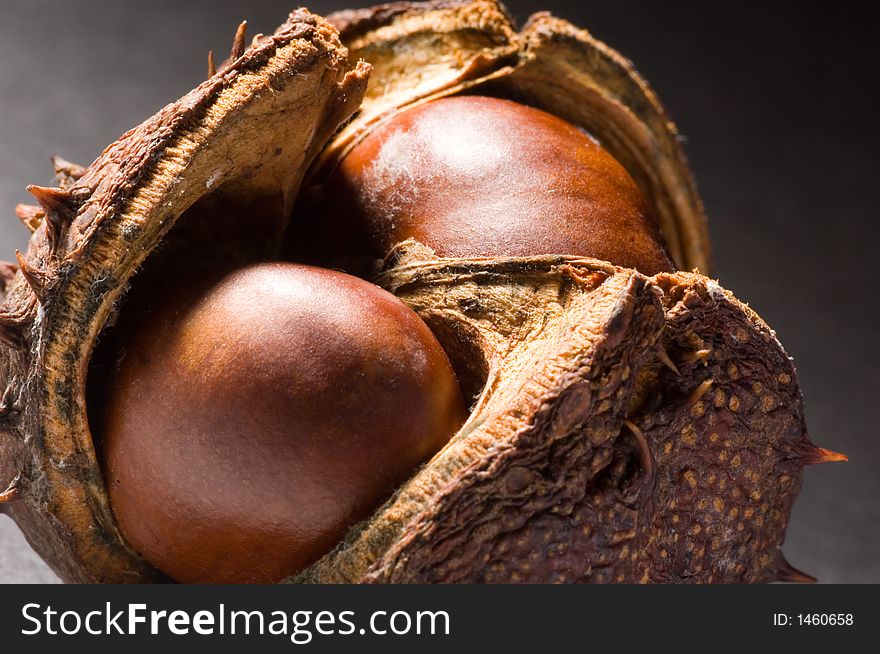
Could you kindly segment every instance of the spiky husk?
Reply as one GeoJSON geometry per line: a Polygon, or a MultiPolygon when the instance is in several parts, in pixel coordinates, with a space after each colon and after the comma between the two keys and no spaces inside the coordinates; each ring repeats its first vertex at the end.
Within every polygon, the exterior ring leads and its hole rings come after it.
{"type": "MultiPolygon", "coordinates": [[[[443,260],[415,242],[399,246],[376,281],[400,296],[430,324],[452,358],[475,407],[464,428],[372,517],[296,580],[361,582],[468,581],[733,581],[802,580],[778,553],[804,464],[829,458],[806,439],[802,403],[791,363],[768,326],[715,282],[695,272],[647,277],[605,262],[559,255],[512,259],[443,260]]],[[[57,159],[58,188],[31,187],[38,205],[20,205],[16,213],[33,234],[27,253],[0,268],[6,298],[0,310],[0,422],[0,488],[0,506],[14,518],[37,550],[66,581],[154,581],[163,579],[121,538],[110,509],[88,424],[85,388],[91,353],[134,276],[150,255],[172,259],[204,238],[198,230],[168,243],[216,206],[239,208],[248,221],[212,238],[244,260],[271,257],[281,245],[287,217],[303,181],[317,187],[341,156],[368,131],[400,109],[449,94],[477,92],[526,101],[590,130],[627,166],[649,197],[678,267],[709,272],[711,263],[703,211],[672,125],[650,88],[625,59],[585,32],[546,14],[535,15],[519,33],[495,1],[398,3],[321,18],[299,10],[271,37],[257,37],[248,48],[244,24],[236,32],[230,58],[218,67],[209,59],[210,79],[111,145],[87,170],[57,159]]]]}

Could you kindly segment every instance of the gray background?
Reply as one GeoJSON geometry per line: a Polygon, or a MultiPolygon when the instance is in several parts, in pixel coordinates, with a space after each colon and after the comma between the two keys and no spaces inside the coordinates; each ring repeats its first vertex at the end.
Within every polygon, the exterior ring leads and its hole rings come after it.
{"type": "MultiPolygon", "coordinates": [[[[879,304],[873,274],[878,256],[876,88],[875,3],[692,3],[619,0],[590,3],[536,0],[507,3],[520,21],[536,10],[548,9],[586,28],[631,58],[656,89],[687,139],[686,148],[709,213],[718,278],[770,322],[797,363],[811,432],[817,443],[849,454],[851,462],[810,468],[792,518],[785,549],[790,562],[828,582],[880,582],[880,442],[876,432],[879,304]]],[[[0,250],[8,259],[27,239],[12,210],[17,202],[29,202],[25,184],[51,182],[50,152],[86,164],[117,136],[204,79],[207,49],[226,54],[236,23],[247,17],[251,33],[272,31],[293,4],[280,0],[153,1],[148,2],[0,0],[0,250]]],[[[10,520],[0,516],[0,582],[44,582],[56,579],[29,549],[10,520]]],[[[371,3],[314,1],[309,7],[318,13],[371,3]]]]}

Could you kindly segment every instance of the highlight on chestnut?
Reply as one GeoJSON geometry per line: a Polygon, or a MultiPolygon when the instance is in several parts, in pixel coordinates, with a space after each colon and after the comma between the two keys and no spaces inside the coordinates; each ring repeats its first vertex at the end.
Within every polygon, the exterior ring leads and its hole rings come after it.
{"type": "Polygon", "coordinates": [[[290,233],[294,256],[328,265],[341,264],[368,271],[368,264],[383,259],[396,244],[412,237],[444,257],[511,256],[566,254],[593,257],[636,269],[648,275],[675,270],[656,220],[645,198],[627,170],[589,133],[545,111],[506,99],[469,95],[437,99],[397,113],[370,131],[342,158],[329,180],[314,191],[301,208],[303,215],[290,233]]]}
{"type": "Polygon", "coordinates": [[[444,351],[422,320],[393,295],[372,284],[339,272],[287,263],[265,263],[199,276],[160,294],[128,304],[114,344],[118,358],[104,386],[104,410],[99,431],[111,504],[124,536],[141,555],[175,580],[190,582],[277,582],[296,573],[335,546],[350,526],[367,517],[418,466],[444,445],[467,418],[462,395],[444,351]]]}

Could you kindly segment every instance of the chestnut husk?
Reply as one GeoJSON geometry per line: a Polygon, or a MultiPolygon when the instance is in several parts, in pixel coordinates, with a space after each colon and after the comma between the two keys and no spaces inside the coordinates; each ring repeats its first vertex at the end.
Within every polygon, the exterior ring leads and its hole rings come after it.
{"type": "Polygon", "coordinates": [[[419,243],[405,242],[393,249],[375,280],[416,310],[440,338],[474,407],[460,432],[364,523],[354,526],[344,541],[291,582],[749,582],[810,579],[787,564],[779,551],[805,464],[842,458],[809,442],[794,367],[772,331],[758,316],[712,279],[706,219],[673,126],[649,87],[624,58],[585,32],[547,14],[535,14],[519,32],[497,2],[443,0],[341,12],[324,19],[299,9],[272,36],[256,38],[248,48],[240,28],[230,58],[195,90],[121,137],[86,169],[57,159],[58,188],[30,187],[40,206],[19,206],[18,215],[34,232],[27,252],[0,269],[6,290],[0,316],[0,488],[0,507],[18,523],[31,545],[64,580],[74,582],[145,582],[165,579],[124,542],[114,522],[89,427],[86,389],[90,362],[100,335],[113,321],[129,283],[143,283],[151,261],[199,248],[199,217],[215,206],[247,207],[248,222],[234,226],[212,254],[251,260],[270,258],[282,250],[287,218],[299,193],[315,193],[340,157],[376,124],[404,108],[450,94],[477,93],[510,98],[540,107],[593,133],[634,176],[654,209],[673,259],[682,272],[649,277],[612,263],[568,255],[444,260],[419,243]]]}

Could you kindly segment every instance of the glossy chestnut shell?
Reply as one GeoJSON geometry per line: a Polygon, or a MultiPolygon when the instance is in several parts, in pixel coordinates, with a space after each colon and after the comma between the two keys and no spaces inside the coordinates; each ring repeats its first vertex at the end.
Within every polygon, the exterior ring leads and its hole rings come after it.
{"type": "Polygon", "coordinates": [[[332,176],[306,204],[302,238],[298,238],[298,257],[331,265],[357,266],[383,257],[399,242],[412,238],[431,247],[441,257],[564,255],[592,256],[649,274],[674,270],[662,236],[644,196],[626,169],[586,132],[556,116],[518,102],[484,96],[457,96],[435,100],[399,113],[377,127],[342,158],[332,176]]]}
{"type": "Polygon", "coordinates": [[[111,503],[123,535],[140,554],[175,580],[189,582],[274,582],[295,573],[334,547],[351,525],[368,516],[418,466],[443,446],[467,417],[461,393],[445,353],[422,320],[393,295],[363,280],[337,272],[292,264],[266,263],[198,276],[168,288],[131,297],[117,335],[120,360],[107,382],[102,445],[111,503]]]}

